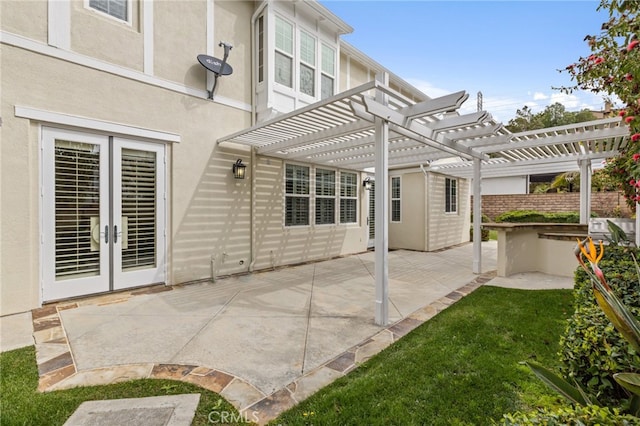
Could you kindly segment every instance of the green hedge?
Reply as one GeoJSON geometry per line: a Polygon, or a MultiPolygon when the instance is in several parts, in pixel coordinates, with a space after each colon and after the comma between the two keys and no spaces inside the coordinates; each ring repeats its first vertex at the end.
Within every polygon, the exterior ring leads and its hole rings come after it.
{"type": "Polygon", "coordinates": [[[504,213],[496,217],[495,222],[526,223],[580,223],[580,216],[579,212],[569,212],[549,213],[545,213],[533,210],[512,210],[504,213]]]}
{"type": "MultiPolygon", "coordinates": [[[[582,269],[578,268],[575,274],[575,285],[574,290],[575,306],[573,315],[569,318],[566,330],[560,341],[561,348],[559,353],[562,364],[560,369],[563,376],[573,378],[591,393],[596,396],[601,404],[620,406],[627,402],[627,393],[613,380],[613,374],[620,372],[640,372],[640,357],[613,327],[595,301],[589,277],[582,269]]],[[[629,248],[608,245],[605,250],[605,256],[599,264],[609,284],[616,294],[631,310],[634,315],[640,316],[640,286],[634,263],[631,258],[629,248]]]]}
{"type": "Polygon", "coordinates": [[[517,425],[522,426],[541,425],[556,426],[565,425],[604,426],[619,426],[636,425],[640,424],[640,419],[634,416],[626,414],[621,414],[618,410],[609,408],[590,405],[590,406],[561,407],[553,410],[549,409],[540,409],[531,413],[523,413],[505,414],[500,424],[506,426],[513,426],[517,425]]]}

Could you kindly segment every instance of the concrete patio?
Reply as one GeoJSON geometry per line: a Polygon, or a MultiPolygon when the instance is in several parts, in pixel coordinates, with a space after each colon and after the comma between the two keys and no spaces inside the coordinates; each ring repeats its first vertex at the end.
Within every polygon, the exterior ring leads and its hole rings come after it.
{"type": "MultiPolygon", "coordinates": [[[[227,278],[211,282],[172,287],[156,287],[46,306],[33,312],[33,326],[40,377],[40,390],[46,391],[84,385],[104,384],[137,378],[168,378],[192,382],[221,394],[241,411],[267,421],[354,368],[439,312],[494,277],[496,246],[495,241],[483,244],[483,275],[471,273],[472,245],[468,244],[444,251],[428,253],[399,250],[389,253],[390,299],[390,326],[382,327],[374,325],[374,252],[368,252],[336,259],[227,278]]],[[[538,275],[534,278],[545,288],[571,287],[571,280],[538,275]]],[[[517,279],[520,287],[529,288],[532,282],[524,276],[517,279]]]]}

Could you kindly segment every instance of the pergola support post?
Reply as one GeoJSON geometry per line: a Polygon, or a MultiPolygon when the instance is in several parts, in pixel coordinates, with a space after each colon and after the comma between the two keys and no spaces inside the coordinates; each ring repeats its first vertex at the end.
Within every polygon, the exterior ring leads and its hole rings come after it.
{"type": "MultiPolygon", "coordinates": [[[[375,324],[381,326],[388,325],[389,318],[388,297],[389,293],[388,284],[388,239],[389,217],[389,182],[388,167],[389,123],[385,120],[376,116],[375,121],[375,172],[376,176],[375,203],[375,324]]],[[[388,105],[388,95],[377,89],[376,100],[384,105],[388,105]]],[[[376,80],[386,86],[389,82],[389,75],[385,73],[376,74],[376,80]]]]}
{"type": "Polygon", "coordinates": [[[481,274],[482,241],[481,233],[482,229],[482,214],[481,183],[481,159],[473,159],[473,166],[474,175],[473,180],[473,258],[473,274],[481,274]]]}
{"type": "Polygon", "coordinates": [[[591,212],[591,174],[592,168],[590,159],[579,160],[580,174],[580,224],[588,224],[591,212]]]}

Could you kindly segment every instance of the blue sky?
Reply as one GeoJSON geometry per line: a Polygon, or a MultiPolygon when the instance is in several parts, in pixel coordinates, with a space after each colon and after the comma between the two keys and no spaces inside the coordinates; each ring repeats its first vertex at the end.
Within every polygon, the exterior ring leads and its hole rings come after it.
{"type": "Polygon", "coordinates": [[[431,97],[435,97],[464,89],[471,95],[463,107],[463,113],[476,111],[476,95],[479,90],[483,93],[484,109],[504,123],[515,116],[516,110],[528,104],[536,113],[551,103],[561,102],[570,112],[584,108],[600,110],[605,106],[601,96],[583,92],[566,95],[551,87],[572,85],[568,74],[556,71],[591,53],[584,39],[587,34],[596,35],[608,17],[607,10],[597,11],[599,1],[576,0],[570,1],[455,1],[321,0],[322,4],[354,28],[354,32],[342,38],[431,97]]]}

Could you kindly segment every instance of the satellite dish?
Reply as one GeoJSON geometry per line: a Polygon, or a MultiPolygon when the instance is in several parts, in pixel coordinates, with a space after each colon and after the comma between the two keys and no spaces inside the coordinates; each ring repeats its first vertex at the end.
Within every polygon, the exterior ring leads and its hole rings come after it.
{"type": "Polygon", "coordinates": [[[197,55],[197,59],[201,65],[205,67],[208,70],[218,75],[228,75],[232,74],[233,70],[231,66],[224,61],[220,59],[204,54],[197,55]]]}
{"type": "Polygon", "coordinates": [[[202,54],[198,55],[197,59],[203,67],[214,73],[214,81],[212,89],[208,91],[209,99],[213,99],[218,78],[222,75],[230,75],[233,71],[232,67],[226,62],[232,47],[230,44],[220,41],[219,46],[224,48],[224,56],[222,60],[216,58],[208,55],[202,54]]]}

